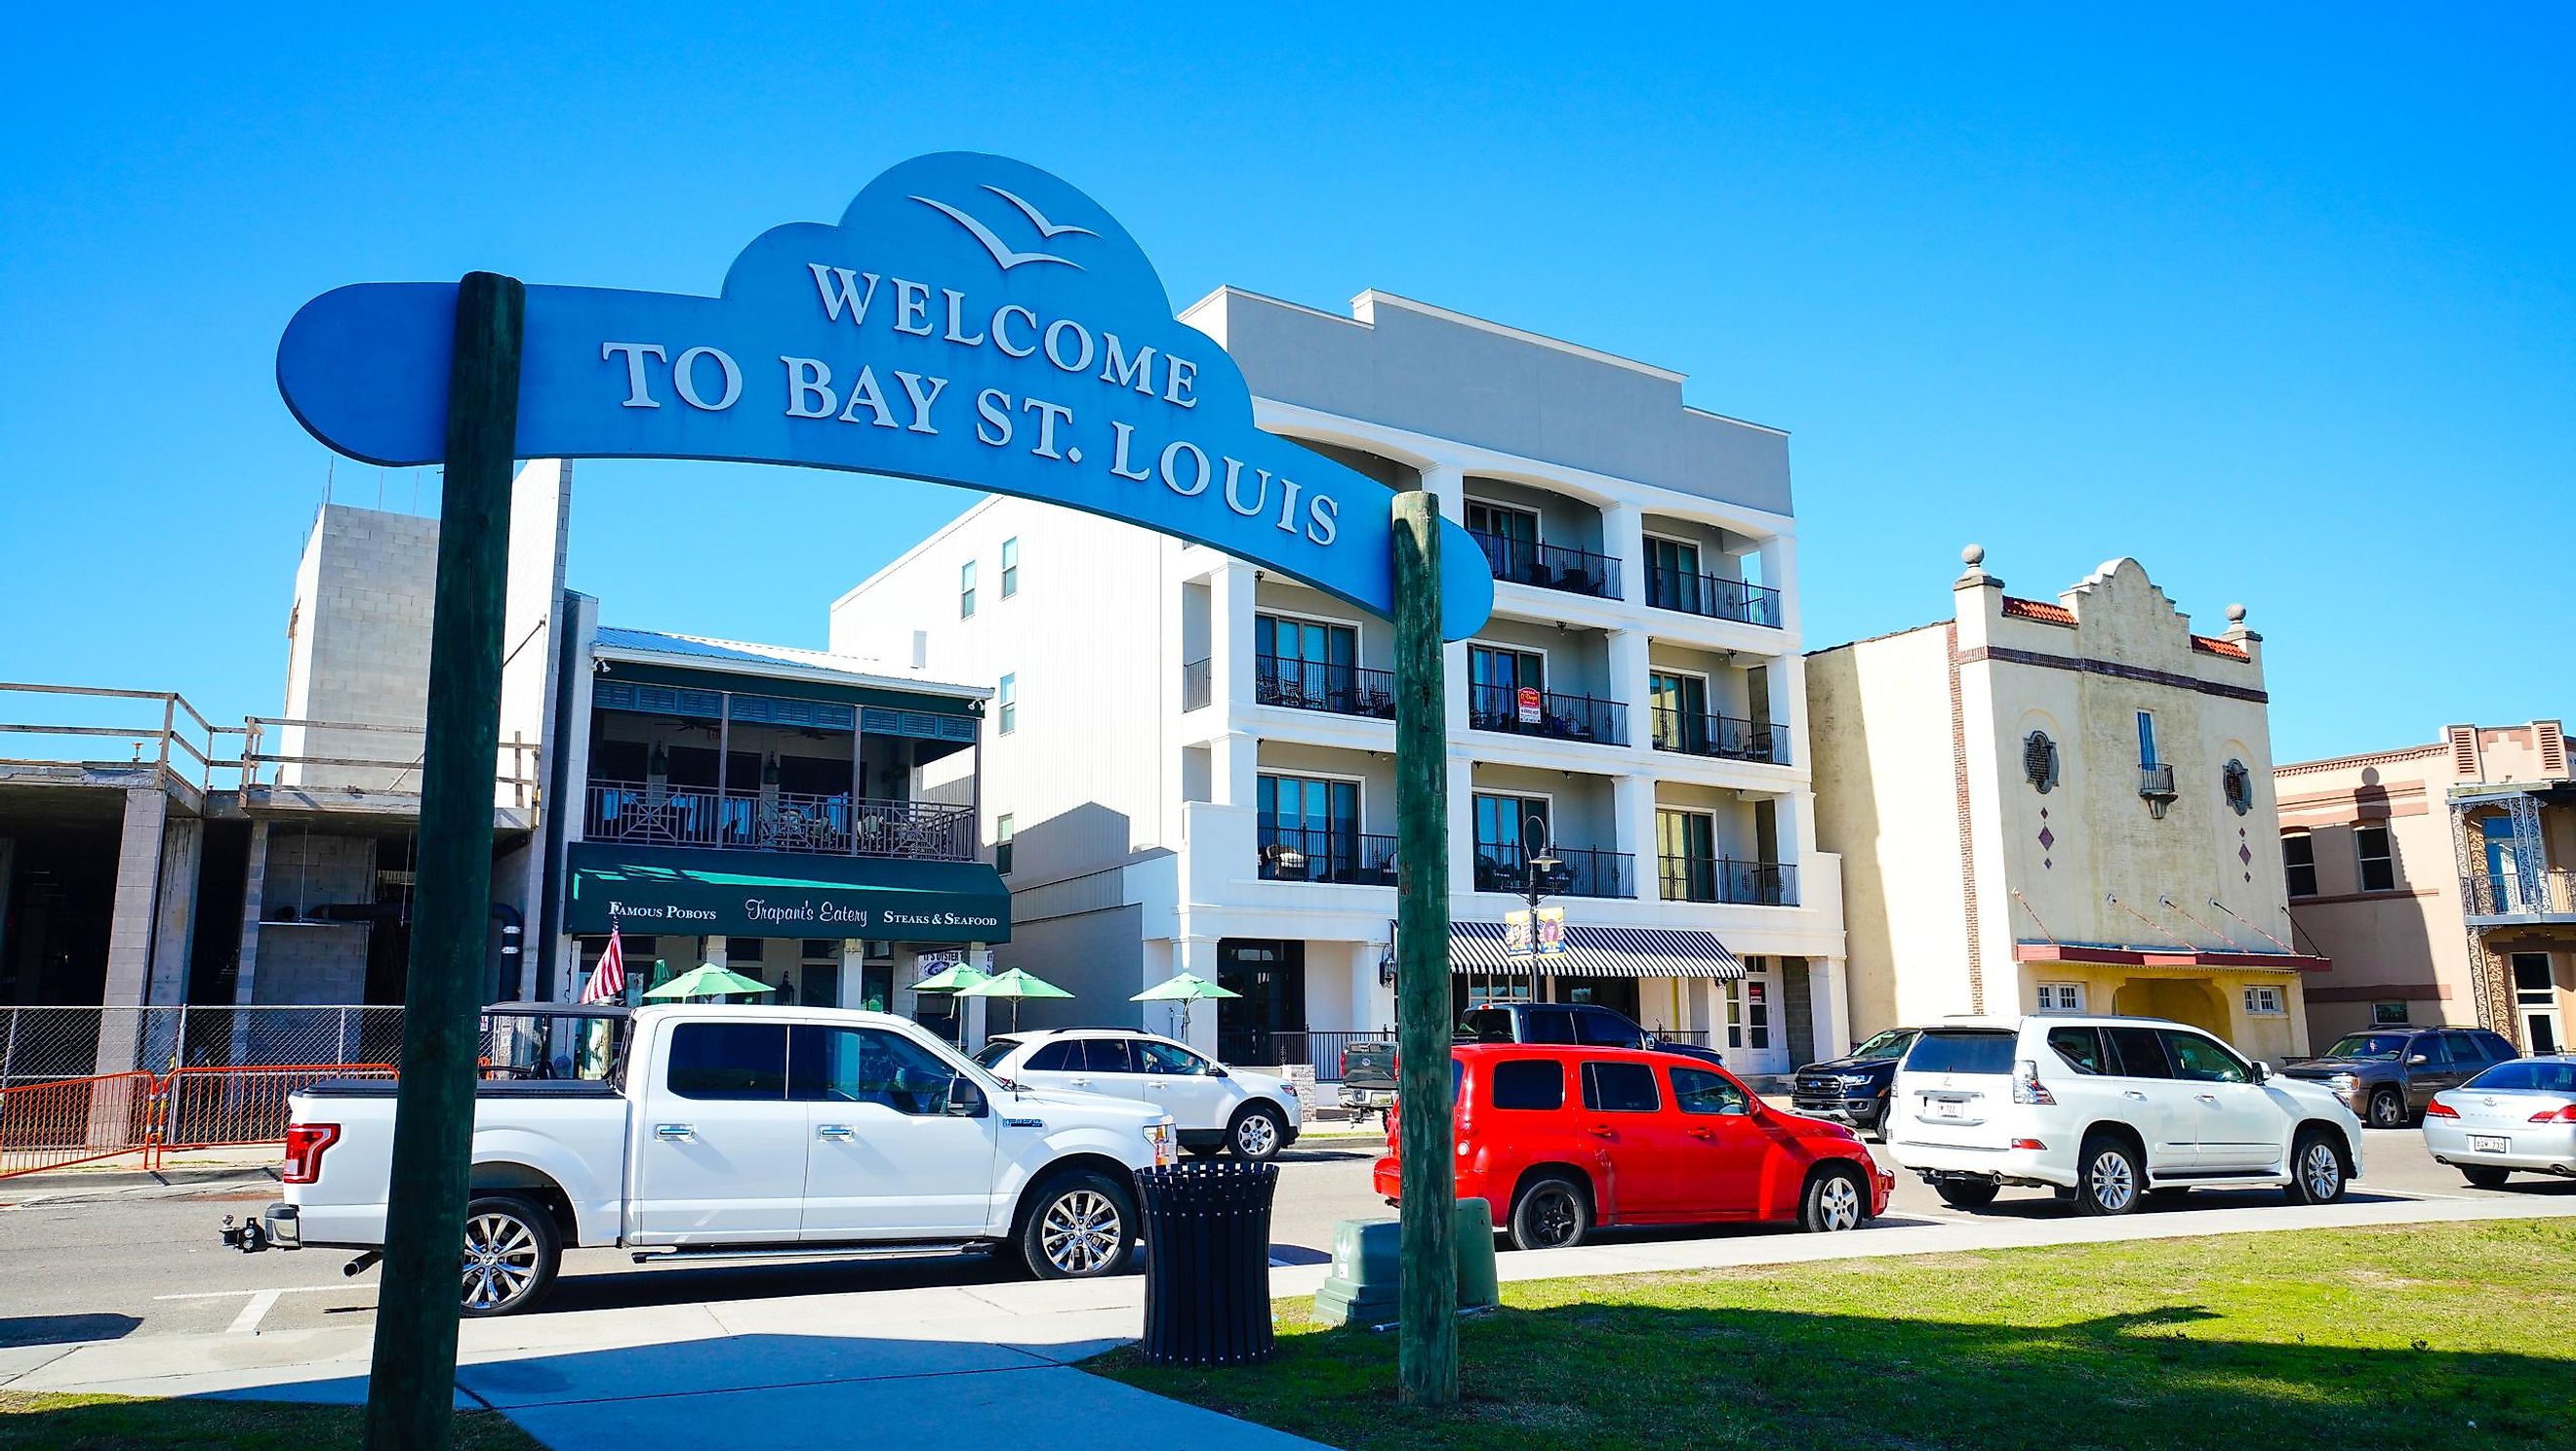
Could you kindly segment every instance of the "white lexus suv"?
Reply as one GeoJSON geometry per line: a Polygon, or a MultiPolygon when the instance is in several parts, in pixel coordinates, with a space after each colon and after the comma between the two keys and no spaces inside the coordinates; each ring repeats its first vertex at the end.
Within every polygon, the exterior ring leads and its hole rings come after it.
{"type": "Polygon", "coordinates": [[[1144,1102],[1171,1114],[1180,1146],[1198,1155],[1226,1151],[1248,1161],[1266,1161],[1297,1139],[1302,1127],[1302,1105],[1294,1084],[1276,1076],[1224,1066],[1171,1039],[1130,1029],[1029,1030],[991,1037],[975,1056],[976,1063],[1003,1079],[1042,1089],[1083,1091],[1144,1102]]]}
{"type": "Polygon", "coordinates": [[[2125,1215],[2145,1198],[2168,1199],[2197,1186],[2280,1186],[2298,1203],[2333,1203],[2361,1170],[2363,1127],[2351,1111],[2326,1087],[2277,1075],[2197,1027],[2142,1017],[2042,1016],[1950,1019],[1925,1030],[1909,1050],[1894,1079],[1885,1143],[1896,1163],[1921,1175],[1953,1207],[1982,1208],[2006,1185],[2045,1187],[2071,1194],[2083,1213],[2125,1215]]]}

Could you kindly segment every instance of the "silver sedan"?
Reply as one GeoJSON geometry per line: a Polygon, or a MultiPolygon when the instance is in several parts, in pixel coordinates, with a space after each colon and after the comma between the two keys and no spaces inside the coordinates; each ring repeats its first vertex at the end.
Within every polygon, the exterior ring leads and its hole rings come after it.
{"type": "Polygon", "coordinates": [[[2576,1053],[2510,1060],[2493,1066],[2466,1083],[2435,1094],[2421,1123],[2427,1148],[2437,1161],[2458,1167],[2471,1185],[2490,1189],[2504,1183],[2511,1172],[2524,1171],[2576,1178],[2576,1053]]]}

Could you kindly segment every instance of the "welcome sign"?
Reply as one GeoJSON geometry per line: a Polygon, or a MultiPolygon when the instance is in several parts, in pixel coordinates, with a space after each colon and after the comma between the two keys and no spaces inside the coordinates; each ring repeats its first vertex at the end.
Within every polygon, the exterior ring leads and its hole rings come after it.
{"type": "MultiPolygon", "coordinates": [[[[1237,365],[1213,340],[1173,318],[1167,291],[1134,240],[1095,201],[1049,173],[999,156],[946,152],[902,162],[867,185],[836,225],[793,223],[764,232],[734,262],[717,297],[541,285],[527,286],[515,452],[521,457],[689,458],[799,465],[923,479],[1066,505],[1195,541],[1279,571],[1381,616],[1393,614],[1391,489],[1254,426],[1250,391],[1237,365]]],[[[279,389],[300,423],[335,451],[391,467],[441,462],[458,287],[454,284],[351,285],[314,298],[292,320],[278,350],[279,389]]],[[[1489,616],[1493,585],[1482,552],[1455,522],[1443,521],[1442,633],[1465,639],[1489,616]]]]}

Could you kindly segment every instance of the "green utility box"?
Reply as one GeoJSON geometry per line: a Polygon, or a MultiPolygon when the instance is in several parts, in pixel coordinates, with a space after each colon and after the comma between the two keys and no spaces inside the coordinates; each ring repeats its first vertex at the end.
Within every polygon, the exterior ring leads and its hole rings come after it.
{"type": "MultiPolygon", "coordinates": [[[[1330,1274],[1315,1298],[1315,1316],[1323,1324],[1381,1326],[1398,1322],[1401,1269],[1400,1220],[1389,1217],[1341,1221],[1335,1228],[1330,1274]]],[[[1459,1308],[1490,1307],[1500,1302],[1490,1207],[1480,1198],[1457,1203],[1453,1248],[1459,1308]]]]}

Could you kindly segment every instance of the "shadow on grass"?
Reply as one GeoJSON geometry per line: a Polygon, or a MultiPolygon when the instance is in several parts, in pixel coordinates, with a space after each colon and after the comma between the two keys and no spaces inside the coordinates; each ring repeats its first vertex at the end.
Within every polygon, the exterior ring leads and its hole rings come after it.
{"type": "Polygon", "coordinates": [[[1900,1317],[1906,1312],[1822,1314],[1757,1309],[1580,1304],[1491,1313],[1460,1322],[1466,1402],[1454,1411],[1420,1411],[1395,1403],[1396,1337],[1351,1329],[1283,1337],[1273,1366],[1249,1372],[1145,1368],[1130,1348],[1092,1365],[1128,1383],[1354,1451],[1531,1451],[1531,1447],[1890,1448],[1992,1451],[2187,1451],[2278,1451],[2315,1446],[2398,1448],[2566,1448],[2576,1419],[2576,1362],[2494,1351],[2362,1348],[2233,1338],[2208,1322],[2231,1318],[2192,1304],[2050,1324],[1998,1325],[1900,1317]]]}

